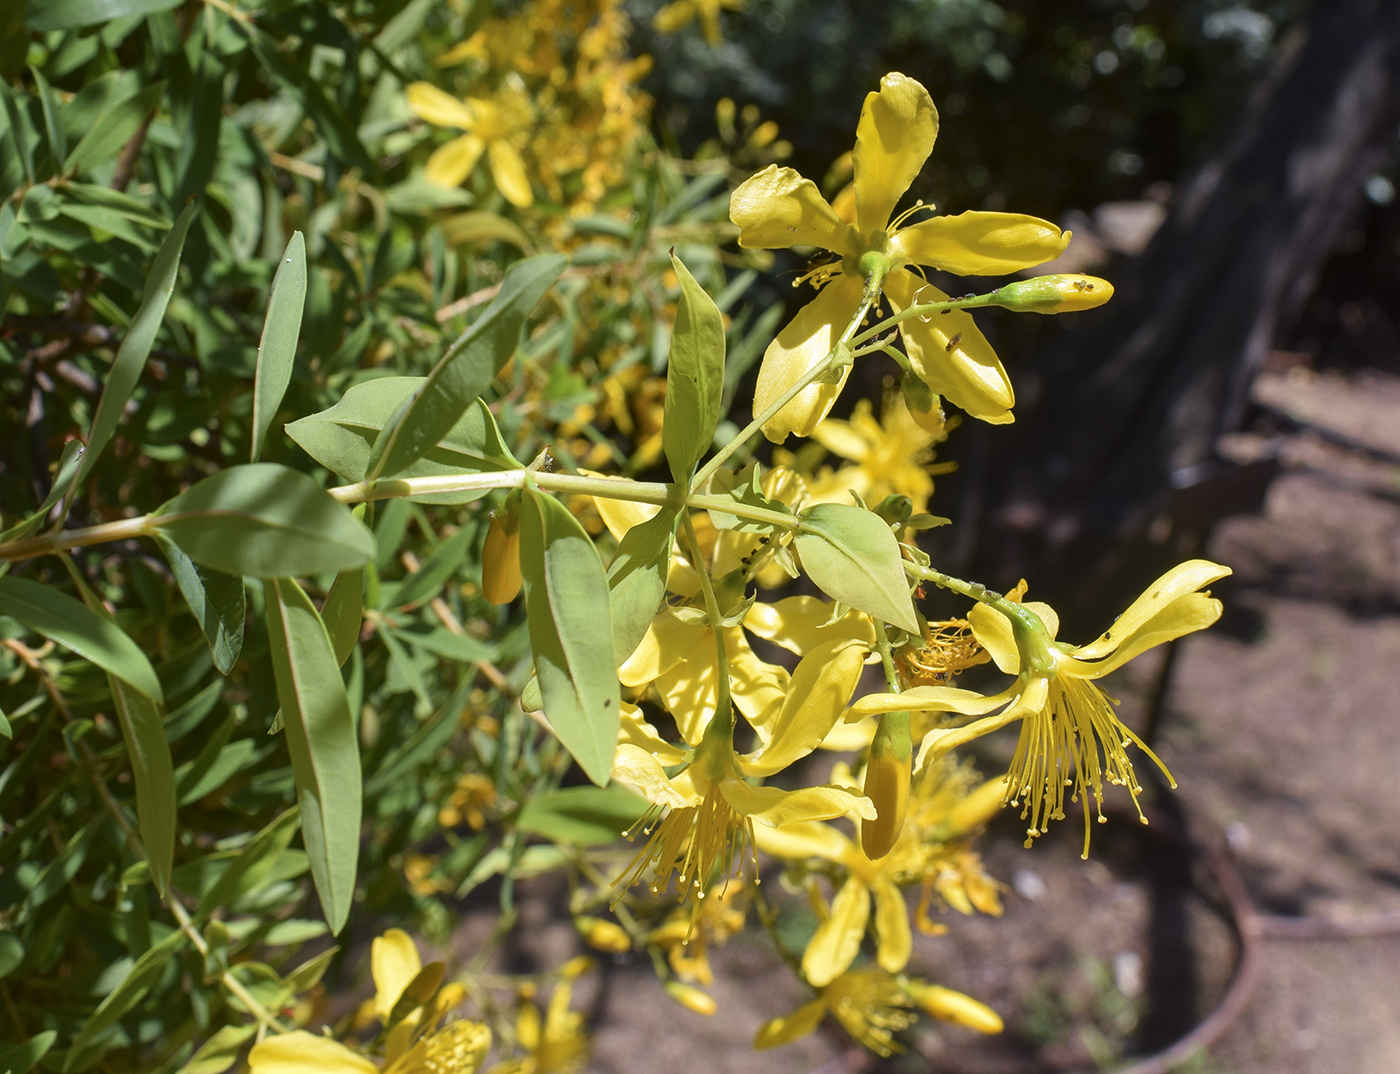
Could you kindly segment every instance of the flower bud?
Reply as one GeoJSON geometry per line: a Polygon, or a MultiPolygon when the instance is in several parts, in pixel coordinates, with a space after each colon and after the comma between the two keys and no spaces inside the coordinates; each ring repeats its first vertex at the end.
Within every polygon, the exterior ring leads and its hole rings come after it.
{"type": "Polygon", "coordinates": [[[522,587],[522,578],[519,560],[519,500],[508,498],[504,505],[492,512],[482,556],[482,593],[489,602],[499,605],[509,603],[518,595],[522,587]]]}
{"type": "Polygon", "coordinates": [[[874,804],[877,814],[875,821],[861,821],[862,849],[870,860],[877,860],[889,853],[902,832],[911,780],[911,758],[910,723],[908,712],[892,712],[882,716],[870,749],[870,756],[866,767],[863,791],[874,804]]]}
{"type": "Polygon", "coordinates": [[[692,1012],[706,1016],[712,1016],[718,1008],[715,1000],[707,993],[695,987],[674,980],[666,983],[664,987],[667,994],[675,1001],[692,1012]]]}
{"type": "Polygon", "coordinates": [[[575,927],[586,944],[596,950],[612,953],[619,953],[627,951],[631,948],[631,939],[628,933],[615,922],[593,917],[579,916],[574,919],[575,927]]]}
{"type": "Polygon", "coordinates": [[[1006,285],[993,292],[993,300],[996,305],[1016,311],[1052,314],[1089,309],[1106,303],[1115,292],[1112,284],[1101,278],[1075,274],[1041,276],[1006,285]]]}
{"type": "Polygon", "coordinates": [[[915,376],[907,375],[902,378],[900,384],[901,392],[911,417],[920,428],[936,436],[944,433],[946,420],[941,404],[941,398],[932,392],[928,385],[915,376]]]}
{"type": "Polygon", "coordinates": [[[957,991],[919,981],[905,981],[904,990],[925,1012],[938,1019],[967,1027],[985,1034],[994,1034],[1002,1032],[1004,1027],[1002,1020],[991,1008],[957,991]]]}

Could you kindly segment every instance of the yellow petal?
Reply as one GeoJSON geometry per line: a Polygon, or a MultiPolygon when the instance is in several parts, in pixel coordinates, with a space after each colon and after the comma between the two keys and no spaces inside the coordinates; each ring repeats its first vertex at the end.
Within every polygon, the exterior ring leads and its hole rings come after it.
{"type": "Polygon", "coordinates": [[[1116,651],[1102,661],[1086,662],[1071,658],[1066,658],[1066,665],[1075,674],[1094,679],[1104,676],[1148,649],[1195,631],[1207,628],[1219,619],[1222,609],[1221,602],[1202,593],[1188,593],[1174,601],[1129,636],[1116,651]]]}
{"type": "Polygon", "coordinates": [[[410,83],[406,91],[407,102],[411,111],[419,117],[435,125],[469,130],[477,120],[469,105],[427,82],[410,83]]]}
{"type": "Polygon", "coordinates": [[[786,1045],[809,1034],[817,1028],[825,1014],[827,1006],[820,1000],[815,1000],[804,1005],[791,1015],[772,1019],[761,1026],[755,1038],[754,1045],[755,1050],[763,1050],[786,1045]]]}
{"type": "Polygon", "coordinates": [[[1185,594],[1195,592],[1232,573],[1230,568],[1206,560],[1196,559],[1179,564],[1157,579],[1115,622],[1112,627],[1091,644],[1076,649],[1074,655],[1082,659],[1096,659],[1110,652],[1173,601],[1185,594]]]}
{"type": "MultiPolygon", "coordinates": [[[[981,333],[970,314],[959,310],[906,320],[899,326],[914,372],[931,389],[978,419],[997,424],[1014,421],[1010,411],[1014,403],[1014,390],[993,348],[981,333]]],[[[886,279],[885,292],[895,313],[915,304],[947,299],[947,295],[905,270],[895,270],[886,279]]]]}
{"type": "Polygon", "coordinates": [[[831,617],[834,606],[832,602],[813,596],[795,596],[783,599],[773,604],[755,603],[745,617],[744,626],[749,632],[799,655],[810,651],[821,643],[842,639],[857,641],[868,646],[874,646],[873,627],[869,618],[853,610],[832,623],[831,617]]]}
{"type": "Polygon", "coordinates": [[[768,729],[781,711],[789,690],[790,676],[786,669],[778,665],[768,663],[754,653],[741,628],[725,628],[724,635],[729,666],[731,698],[746,718],[764,738],[768,733],[768,729]]]}
{"type": "Polygon", "coordinates": [[[1030,215],[995,212],[970,211],[953,216],[936,216],[900,230],[892,240],[892,252],[909,258],[915,264],[928,265],[959,276],[1006,275],[1053,259],[1063,253],[1071,236],[1047,221],[1030,215]]]}
{"type": "Polygon", "coordinates": [[[897,202],[920,172],[932,149],[938,132],[938,115],[927,90],[920,83],[900,73],[889,73],[881,81],[881,90],[867,95],[862,109],[853,156],[858,228],[864,237],[885,227],[897,202]]]}
{"type": "MultiPolygon", "coordinates": [[[[754,414],[763,413],[812,368],[823,362],[860,306],[864,284],[858,276],[839,273],[779,334],[765,351],[756,385],[753,406],[754,414]]],[[[809,436],[831,408],[843,387],[850,367],[841,372],[839,383],[810,383],[762,426],[765,437],[776,443],[782,443],[788,435],[809,436]]]]}
{"type": "Polygon", "coordinates": [[[1012,703],[1000,713],[977,720],[960,728],[932,730],[924,736],[914,765],[915,779],[920,778],[927,766],[950,752],[982,736],[998,730],[1031,713],[1044,709],[1048,696],[1048,680],[1037,677],[1029,680],[1022,692],[1015,694],[1009,690],[998,696],[1004,700],[1010,699],[1012,703]]]}
{"type": "MultiPolygon", "coordinates": [[[[620,542],[630,529],[651,519],[660,511],[660,506],[599,496],[592,498],[600,516],[614,538],[620,542]]],[[[581,474],[592,477],[602,477],[607,476],[594,471],[580,469],[581,474]]]]}
{"type": "Polygon", "coordinates": [[[683,740],[693,746],[698,745],[713,714],[718,696],[718,674],[714,655],[712,635],[706,627],[703,643],[696,648],[692,657],[677,664],[654,681],[653,687],[660,694],[663,704],[672,715],[683,740]]]}
{"type": "Polygon", "coordinates": [[[533,195],[522,159],[516,149],[504,139],[493,139],[488,146],[489,160],[493,179],[497,187],[509,202],[520,208],[529,208],[533,203],[533,195]]]}
{"type": "Polygon", "coordinates": [[[697,803],[691,797],[681,793],[667,776],[660,762],[649,751],[624,742],[618,746],[612,769],[612,777],[637,789],[652,804],[680,808],[697,803]]]}
{"type": "Polygon", "coordinates": [[[998,708],[1009,699],[1006,695],[985,696],[974,691],[951,687],[933,686],[919,686],[902,693],[882,693],[866,695],[853,703],[846,719],[861,718],[899,710],[957,712],[967,715],[980,715],[998,708]]]}
{"type": "Polygon", "coordinates": [[[872,717],[864,717],[851,722],[837,723],[820,745],[822,749],[837,752],[858,752],[866,748],[871,744],[878,725],[877,721],[872,717]]]}
{"type": "Polygon", "coordinates": [[[875,811],[871,801],[858,791],[832,786],[811,787],[788,791],[769,786],[756,786],[733,779],[726,779],[719,784],[722,795],[734,810],[763,824],[776,827],[800,821],[827,820],[853,812],[864,819],[874,819],[875,811]]]}
{"type": "Polygon", "coordinates": [[[790,168],[771,165],[740,185],[731,195],[730,214],[732,222],[740,228],[739,245],[745,248],[785,248],[793,246],[815,246],[842,254],[855,252],[848,239],[848,229],[812,183],[790,168]]]}
{"type": "Polygon", "coordinates": [[[484,143],[476,135],[466,134],[436,149],[430,157],[425,167],[424,177],[427,182],[445,188],[456,188],[468,177],[484,149],[484,143]]]}
{"type": "Polygon", "coordinates": [[[710,638],[709,628],[702,624],[684,622],[663,610],[652,621],[637,648],[619,669],[619,679],[624,686],[638,687],[647,685],[689,657],[702,642],[710,638]]]}
{"type": "Polygon", "coordinates": [[[818,928],[806,948],[802,962],[803,972],[812,986],[820,988],[831,982],[848,968],[858,952],[870,914],[870,893],[866,886],[853,876],[845,882],[833,901],[829,917],[818,928]]]}
{"type": "MultiPolygon", "coordinates": [[[[868,439],[855,430],[852,422],[828,418],[820,423],[812,434],[812,438],[830,451],[847,459],[859,462],[871,454],[872,445],[868,439]]],[[[858,409],[863,407],[868,415],[870,406],[869,400],[860,400],[857,404],[858,409]]]]}
{"type": "Polygon", "coordinates": [[[638,706],[623,701],[620,706],[621,712],[619,742],[631,744],[652,754],[662,765],[667,766],[678,764],[684,759],[685,751],[678,747],[665,742],[658,733],[644,718],[638,706]]]}
{"type": "Polygon", "coordinates": [[[817,857],[844,864],[859,858],[854,844],[831,825],[817,822],[800,822],[777,827],[759,826],[754,829],[754,837],[758,848],[768,854],[790,860],[800,860],[810,857],[817,857]]]}
{"type": "Polygon", "coordinates": [[[741,758],[741,765],[748,776],[767,776],[783,770],[816,748],[839,719],[862,673],[866,649],[864,645],[847,640],[838,640],[820,645],[804,656],[795,670],[782,708],[771,726],[771,739],[758,750],[741,758]]]}
{"type": "Polygon", "coordinates": [[[372,941],[371,956],[372,975],[376,986],[375,1013],[381,1020],[386,1019],[407,986],[422,968],[420,956],[412,939],[403,930],[392,928],[372,941]]]}
{"type": "Polygon", "coordinates": [[[875,902],[875,928],[877,936],[877,961],[881,968],[891,973],[897,973],[907,965],[912,952],[912,936],[910,928],[908,910],[899,888],[888,880],[882,877],[875,882],[872,888],[875,902]]]}
{"type": "Polygon", "coordinates": [[[379,1074],[375,1064],[333,1040],[298,1030],[261,1041],[253,1047],[248,1057],[250,1074],[379,1074]]]}

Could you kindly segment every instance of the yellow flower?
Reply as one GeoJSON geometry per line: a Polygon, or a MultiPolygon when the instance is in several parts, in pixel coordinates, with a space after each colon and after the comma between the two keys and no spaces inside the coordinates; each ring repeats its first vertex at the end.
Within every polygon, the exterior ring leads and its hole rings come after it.
{"type": "Polygon", "coordinates": [[[570,1009],[572,982],[566,965],[565,977],[555,988],[543,1017],[537,1007],[527,1000],[522,1001],[516,1023],[517,1041],[526,1054],[493,1066],[486,1074],[568,1074],[581,1068],[588,1058],[589,1040],[581,1013],[570,1009]]]}
{"type": "Polygon", "coordinates": [[[672,33],[698,18],[706,41],[711,47],[717,47],[723,43],[720,21],[720,10],[743,10],[745,0],[675,0],[657,12],[653,19],[653,25],[660,33],[672,33]]]}
{"type": "Polygon", "coordinates": [[[514,142],[529,130],[529,107],[522,92],[503,91],[493,99],[469,98],[460,101],[427,82],[414,82],[407,89],[407,101],[414,114],[434,125],[460,129],[467,132],[435,150],[429,159],[424,174],[428,182],[444,187],[457,187],[468,177],[483,152],[487,154],[493,178],[497,187],[509,202],[521,208],[532,206],[534,200],[523,161],[514,142]]]}
{"type": "Polygon", "coordinates": [[[1094,643],[1076,647],[1054,640],[1059,618],[1049,606],[1034,602],[1025,604],[1015,619],[986,603],[978,603],[967,615],[977,639],[1003,671],[1018,677],[1003,693],[988,697],[950,687],[919,687],[903,693],[870,695],[852,705],[853,713],[865,715],[898,709],[954,712],[985,717],[963,727],[934,729],[924,736],[917,765],[1020,718],[1021,733],[1008,775],[1004,799],[1014,806],[1024,800],[1022,817],[1029,821],[1027,845],[1055,819],[1062,819],[1067,786],[1071,802],[1082,799],[1085,833],[1083,856],[1087,857],[1091,830],[1089,796],[1102,823],[1103,782],[1126,786],[1141,817],[1138,796],[1141,790],[1126,750],[1130,744],[1140,747],[1175,786],[1167,769],[1147,745],[1115,716],[1113,703],[1095,682],[1146,650],[1211,625],[1220,615],[1222,605],[1202,588],[1232,573],[1229,568],[1204,560],[1190,560],[1161,575],[1094,643]]]}
{"type": "Polygon", "coordinates": [[[385,1024],[383,1068],[336,1040],[298,1030],[266,1039],[254,1046],[248,1057],[250,1074],[382,1074],[474,1074],[490,1048],[491,1034],[486,1026],[470,1021],[455,1021],[438,1028],[442,1016],[462,1002],[466,991],[455,982],[440,988],[444,966],[439,962],[424,967],[412,939],[400,929],[390,929],[371,944],[371,969],[376,988],[375,998],[365,1004],[366,1021],[376,1018],[385,1024]]]}
{"type": "Polygon", "coordinates": [[[854,1039],[878,1055],[887,1056],[902,1050],[893,1040],[893,1034],[906,1028],[917,1019],[909,1010],[915,1004],[895,975],[877,969],[848,971],[821,988],[818,997],[788,1016],[773,1019],[761,1026],[756,1036],[754,1047],[760,1050],[786,1045],[812,1032],[829,1011],[854,1039]]]}
{"type": "Polygon", "coordinates": [[[859,400],[849,421],[826,418],[810,435],[826,449],[855,463],[835,471],[824,467],[809,484],[809,502],[849,502],[849,492],[855,491],[866,502],[874,505],[892,493],[910,498],[913,512],[925,512],[934,488],[933,475],[950,472],[956,464],[932,465],[934,445],[946,439],[946,432],[931,433],[915,422],[901,394],[891,392],[885,396],[881,419],[875,420],[869,400],[859,400]]]}
{"type": "Polygon", "coordinates": [[[879,969],[848,971],[821,989],[818,998],[789,1015],[771,1020],[759,1028],[754,1047],[759,1050],[787,1045],[813,1031],[827,1012],[831,1013],[854,1039],[873,1052],[886,1057],[902,1050],[892,1036],[917,1020],[910,1008],[918,1006],[933,1016],[987,1033],[1001,1032],[1002,1021],[990,1008],[961,993],[917,979],[894,975],[879,969]]]}
{"type": "MultiPolygon", "coordinates": [[[[947,298],[906,266],[926,265],[959,275],[999,275],[1018,271],[1059,256],[1071,237],[1049,222],[1021,214],[971,211],[955,216],[937,216],[904,228],[908,212],[890,221],[895,205],[922,169],[937,136],[938,116],[927,90],[915,80],[894,72],[882,78],[881,89],[866,96],[853,153],[856,223],[846,224],[813,184],[788,167],[771,166],[740,185],[731,198],[731,220],[740,227],[739,245],[748,248],[821,247],[839,258],[808,275],[815,284],[829,281],[768,348],[761,365],[753,408],[761,413],[807,371],[823,360],[861,305],[866,273],[884,269],[882,288],[896,312],[914,304],[947,298]]],[[[990,422],[1010,422],[1014,394],[999,359],[968,313],[956,310],[946,314],[902,322],[899,329],[914,370],[927,385],[974,416],[990,422]]],[[[778,443],[791,433],[809,437],[837,398],[850,366],[835,383],[811,383],[764,426],[765,436],[778,443]]]]}
{"type": "Polygon", "coordinates": [[[704,899],[699,900],[693,914],[678,912],[646,936],[648,942],[666,950],[670,966],[682,982],[711,986],[714,979],[708,957],[709,947],[721,945],[744,927],[746,913],[738,905],[749,892],[743,877],[735,877],[717,889],[710,890],[704,899]]]}

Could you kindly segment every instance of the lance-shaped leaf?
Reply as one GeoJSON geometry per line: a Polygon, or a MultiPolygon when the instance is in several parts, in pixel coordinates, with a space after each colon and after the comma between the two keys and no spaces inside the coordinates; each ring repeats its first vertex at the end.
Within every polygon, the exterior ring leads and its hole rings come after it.
{"type": "Polygon", "coordinates": [[[0,543],[21,539],[30,535],[41,526],[49,511],[53,509],[72,484],[85,449],[81,441],[74,439],[67,442],[64,446],[51,488],[44,501],[33,515],[0,534],[0,543]]]}
{"type": "Polygon", "coordinates": [[[819,504],[800,513],[800,526],[794,542],[803,569],[821,590],[836,600],[914,634],[919,630],[898,544],[887,524],[874,513],[852,505],[819,504]]]}
{"type": "Polygon", "coordinates": [[[719,309],[681,261],[672,254],[671,261],[680,283],[680,296],[671,342],[667,373],[662,436],[664,449],[674,480],[682,485],[688,483],[696,464],[710,446],[719,419],[724,376],[725,340],[723,321],[719,309]]]}
{"type": "Polygon", "coordinates": [[[255,376],[253,420],[251,439],[251,461],[256,462],[261,452],[270,425],[290,381],[305,302],[307,276],[304,235],[296,230],[289,242],[274,278],[258,352],[255,376]]]}
{"type": "Polygon", "coordinates": [[[47,0],[39,4],[32,1],[25,6],[25,28],[32,31],[68,30],[101,23],[128,16],[169,10],[179,5],[180,0],[47,0]]]}
{"type": "Polygon", "coordinates": [[[321,608],[321,615],[332,643],[338,666],[343,666],[358,642],[363,620],[363,595],[364,573],[363,567],[339,573],[321,608]]]}
{"type": "Polygon", "coordinates": [[[328,925],[338,934],[347,920],[353,896],[359,845],[362,785],[357,736],[338,663],[324,625],[312,602],[293,580],[280,578],[265,583],[269,647],[301,814],[303,838],[313,878],[328,925]]]}
{"type": "Polygon", "coordinates": [[[50,1050],[57,1038],[57,1031],[49,1030],[33,1036],[26,1043],[0,1046],[0,1070],[5,1070],[13,1074],[28,1074],[50,1050]]]}
{"type": "Polygon", "coordinates": [[[612,843],[646,813],[650,805],[647,800],[618,784],[605,788],[583,787],[561,788],[528,800],[517,817],[516,826],[521,830],[535,833],[556,841],[582,846],[602,845],[612,843]]]}
{"type": "Polygon", "coordinates": [[[277,464],[258,463],[233,467],[206,478],[165,504],[151,521],[194,562],[229,574],[263,577],[291,577],[359,567],[375,555],[374,535],[350,510],[319,487],[309,476],[277,464]]]}
{"type": "Polygon", "coordinates": [[[156,983],[165,965],[188,941],[182,931],[173,931],[166,938],[144,952],[134,963],[123,979],[102,1001],[75,1038],[65,1060],[64,1071],[76,1068],[82,1053],[137,1004],[156,983]]]}
{"type": "Polygon", "coordinates": [[[174,288],[182,250],[195,209],[195,204],[192,200],[180,214],[157,253],[143,291],[141,302],[123,340],[106,380],[88,438],[87,449],[81,460],[72,488],[76,489],[82,485],[113,435],[148,358],[174,288]]]}
{"type": "MultiPolygon", "coordinates": [[[[419,377],[386,377],[358,384],[349,389],[338,403],[324,411],[287,424],[286,432],[314,459],[349,482],[364,480],[375,440],[400,407],[427,379],[419,377]]],[[[430,477],[469,473],[484,473],[523,468],[511,454],[487,405],[479,399],[465,411],[435,446],[395,477],[402,478],[430,477]]],[[[416,503],[463,504],[483,497],[489,490],[483,489],[412,496],[416,503]]]]}
{"type": "Polygon", "coordinates": [[[78,600],[52,586],[26,579],[0,576],[0,615],[10,616],[36,632],[66,647],[120,679],[158,703],[163,702],[161,687],[155,672],[142,649],[112,621],[94,612],[78,600]]]}
{"type": "Polygon", "coordinates": [[[608,782],[620,724],[620,688],[613,659],[608,582],[595,546],[576,518],[552,497],[527,486],[522,506],[520,528],[520,557],[531,643],[546,716],[558,737],[592,781],[602,786],[608,782]]]}
{"type": "Polygon", "coordinates": [[[206,638],[215,664],[221,674],[228,676],[241,651],[245,629],[246,606],[244,583],[242,577],[221,572],[195,563],[164,533],[157,531],[157,540],[171,567],[173,577],[206,638]]]}
{"type": "Polygon", "coordinates": [[[228,864],[218,878],[200,899],[193,916],[197,922],[219,908],[227,905],[264,882],[288,846],[300,820],[300,811],[293,806],[278,816],[254,836],[228,864]]]}
{"type": "Polygon", "coordinates": [[[655,516],[627,530],[608,569],[610,608],[614,664],[620,666],[634,651],[645,635],[665,596],[666,583],[679,512],[676,508],[664,507],[655,516]]]}
{"type": "Polygon", "coordinates": [[[155,703],[144,694],[129,687],[114,676],[109,675],[115,709],[130,760],[136,799],[140,835],[156,888],[164,896],[173,864],[177,804],[171,752],[164,731],[164,721],[155,703]]]}
{"type": "Polygon", "coordinates": [[[516,262],[506,273],[498,293],[481,316],[452,345],[431,370],[422,388],[402,404],[374,442],[368,469],[368,478],[398,476],[439,442],[482,393],[514,353],[526,318],[565,268],[567,257],[548,253],[516,262]]]}

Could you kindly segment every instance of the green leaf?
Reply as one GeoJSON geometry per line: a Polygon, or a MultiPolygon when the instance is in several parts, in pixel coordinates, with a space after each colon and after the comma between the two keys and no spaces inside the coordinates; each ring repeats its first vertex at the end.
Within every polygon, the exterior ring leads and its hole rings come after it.
{"type": "Polygon", "coordinates": [[[158,677],[142,649],[114,623],[89,609],[80,601],[52,586],[21,578],[0,576],[0,615],[8,615],[38,633],[64,646],[125,682],[158,703],[164,702],[158,677]]]}
{"type": "Polygon", "coordinates": [[[404,402],[381,432],[372,449],[368,478],[398,476],[440,442],[485,389],[515,352],[525,320],[563,270],[569,259],[561,254],[546,254],[516,262],[506,273],[498,293],[478,320],[451,346],[433,368],[419,391],[404,402]]]}
{"type": "Polygon", "coordinates": [[[301,231],[295,231],[287,246],[274,278],[258,352],[255,378],[253,420],[251,439],[251,461],[256,462],[261,452],[268,430],[290,382],[305,302],[307,279],[305,240],[301,231]]]}
{"type": "Polygon", "coordinates": [[[57,1038],[57,1031],[49,1030],[37,1034],[23,1044],[0,1046],[0,1070],[8,1074],[25,1074],[34,1068],[49,1051],[57,1038]]]}
{"type": "Polygon", "coordinates": [[[487,211],[470,211],[452,215],[441,221],[440,225],[445,241],[453,247],[484,241],[488,242],[501,241],[510,243],[528,254],[534,253],[534,245],[526,232],[517,224],[505,217],[487,211]]]}
{"type": "Polygon", "coordinates": [[[205,478],[164,505],[151,521],[196,563],[230,574],[263,577],[287,577],[358,568],[374,556],[374,536],[362,522],[306,475],[277,464],[257,463],[233,467],[205,478]]]}
{"type": "Polygon", "coordinates": [[[321,608],[321,615],[332,643],[338,666],[343,666],[358,642],[363,621],[363,593],[364,571],[362,567],[339,573],[321,608]]]}
{"type": "Polygon", "coordinates": [[[294,807],[281,814],[255,835],[232,860],[201,898],[194,912],[194,920],[201,920],[216,909],[231,904],[241,895],[261,885],[287,849],[300,821],[300,810],[294,807]]]}
{"type": "Polygon", "coordinates": [[[573,787],[556,790],[528,800],[516,818],[516,827],[556,841],[582,846],[593,846],[613,843],[649,809],[647,799],[616,785],[604,788],[590,787],[573,787]]]}
{"type": "Polygon", "coordinates": [[[110,160],[135,133],[160,100],[165,91],[166,82],[158,81],[140,89],[132,95],[118,102],[100,116],[68,156],[62,168],[65,173],[94,168],[110,160]]]}
{"type": "Polygon", "coordinates": [[[523,499],[520,526],[520,556],[530,637],[547,719],[557,736],[590,778],[601,787],[609,778],[620,722],[620,688],[613,661],[608,584],[597,550],[577,519],[555,499],[527,485],[523,499]]]}
{"type": "Polygon", "coordinates": [[[196,206],[192,201],[181,213],[157,253],[143,291],[141,303],[129,326],[109,373],[93,419],[87,445],[72,486],[75,490],[81,487],[111,438],[137,383],[153,345],[175,285],[182,249],[196,206]]]}
{"type": "Polygon", "coordinates": [[[46,136],[48,140],[52,159],[55,169],[67,154],[67,143],[65,133],[58,121],[59,105],[58,98],[38,68],[31,65],[29,69],[38,91],[44,118],[46,136]]]}
{"type": "Polygon", "coordinates": [[[395,607],[403,607],[430,600],[438,595],[442,588],[457,572],[465,560],[474,543],[477,531],[475,526],[467,525],[440,543],[423,562],[418,571],[409,576],[397,590],[394,596],[395,607]]]}
{"type": "Polygon", "coordinates": [[[437,628],[427,632],[400,630],[394,632],[397,637],[409,644],[450,660],[468,663],[496,660],[499,652],[495,646],[469,636],[454,633],[444,628],[437,628]]]}
{"type": "MultiPolygon", "coordinates": [[[[286,433],[323,466],[350,482],[365,480],[375,439],[400,406],[427,380],[419,377],[386,377],[354,385],[332,408],[287,424],[286,433]]],[[[397,477],[408,478],[496,472],[523,468],[506,447],[491,411],[482,400],[476,400],[437,443],[397,477]]],[[[480,490],[412,496],[414,503],[459,504],[476,501],[490,490],[480,490]]]]}
{"type": "Polygon", "coordinates": [[[254,1034],[258,1028],[258,1023],[254,1022],[244,1025],[225,1025],[197,1050],[178,1072],[178,1074],[222,1074],[231,1068],[238,1059],[242,1047],[254,1034]]]}
{"type": "Polygon", "coordinates": [[[362,779],[356,731],[336,657],[323,622],[306,594],[291,579],[278,578],[266,584],[269,646],[301,812],[303,839],[326,920],[335,934],[346,924],[353,897],[360,836],[362,779]]]}
{"type": "Polygon", "coordinates": [[[27,537],[40,527],[48,514],[71,486],[85,448],[80,440],[74,439],[65,444],[49,492],[37,511],[28,518],[0,534],[0,543],[27,537]]]}
{"type": "Polygon", "coordinates": [[[874,513],[853,505],[819,504],[800,513],[800,527],[794,541],[801,566],[814,583],[832,598],[914,634],[919,630],[898,544],[887,524],[874,513]]]}
{"type": "Polygon", "coordinates": [[[622,539],[608,569],[613,656],[614,664],[620,666],[633,652],[641,641],[665,597],[666,585],[679,510],[664,506],[661,511],[650,519],[629,529],[622,539]]]}
{"type": "Polygon", "coordinates": [[[333,158],[373,175],[378,169],[361,142],[354,125],[344,112],[330,100],[315,79],[308,78],[305,70],[287,62],[276,49],[274,40],[247,23],[235,23],[237,30],[244,34],[258,60],[289,97],[299,105],[315,126],[333,158]]]}
{"type": "Polygon", "coordinates": [[[175,581],[208,642],[215,665],[221,674],[228,676],[242,651],[246,613],[245,587],[242,577],[225,573],[194,563],[164,532],[156,531],[157,541],[170,564],[175,581]]]}
{"type": "Polygon", "coordinates": [[[680,282],[680,295],[672,337],[667,372],[662,434],[663,446],[674,480],[680,484],[688,484],[696,464],[711,445],[720,414],[725,362],[725,333],[721,313],[711,298],[697,282],[686,267],[673,253],[671,261],[680,282]]]}
{"type": "Polygon", "coordinates": [[[157,890],[164,896],[173,863],[177,808],[172,759],[161,713],[153,702],[143,694],[126,686],[114,676],[109,676],[117,718],[121,728],[132,769],[141,839],[157,890]]]}
{"type": "Polygon", "coordinates": [[[108,818],[103,814],[90,821],[69,839],[62,849],[32,881],[18,916],[22,921],[65,888],[83,866],[92,847],[107,826],[108,818]]]}
{"type": "Polygon", "coordinates": [[[26,132],[28,126],[21,121],[20,111],[13,91],[7,82],[0,81],[0,94],[7,117],[10,139],[17,149],[22,165],[26,181],[32,185],[35,181],[35,177],[32,146],[26,132]]]}
{"type": "Polygon", "coordinates": [[[179,6],[181,0],[28,0],[25,10],[25,28],[34,32],[66,30],[107,22],[121,17],[167,11],[179,6]]]}
{"type": "Polygon", "coordinates": [[[63,1070],[68,1071],[74,1059],[136,1005],[156,982],[166,963],[186,942],[185,933],[173,930],[165,939],[142,954],[134,963],[124,979],[109,993],[84,1025],[71,1046],[63,1070]]]}

